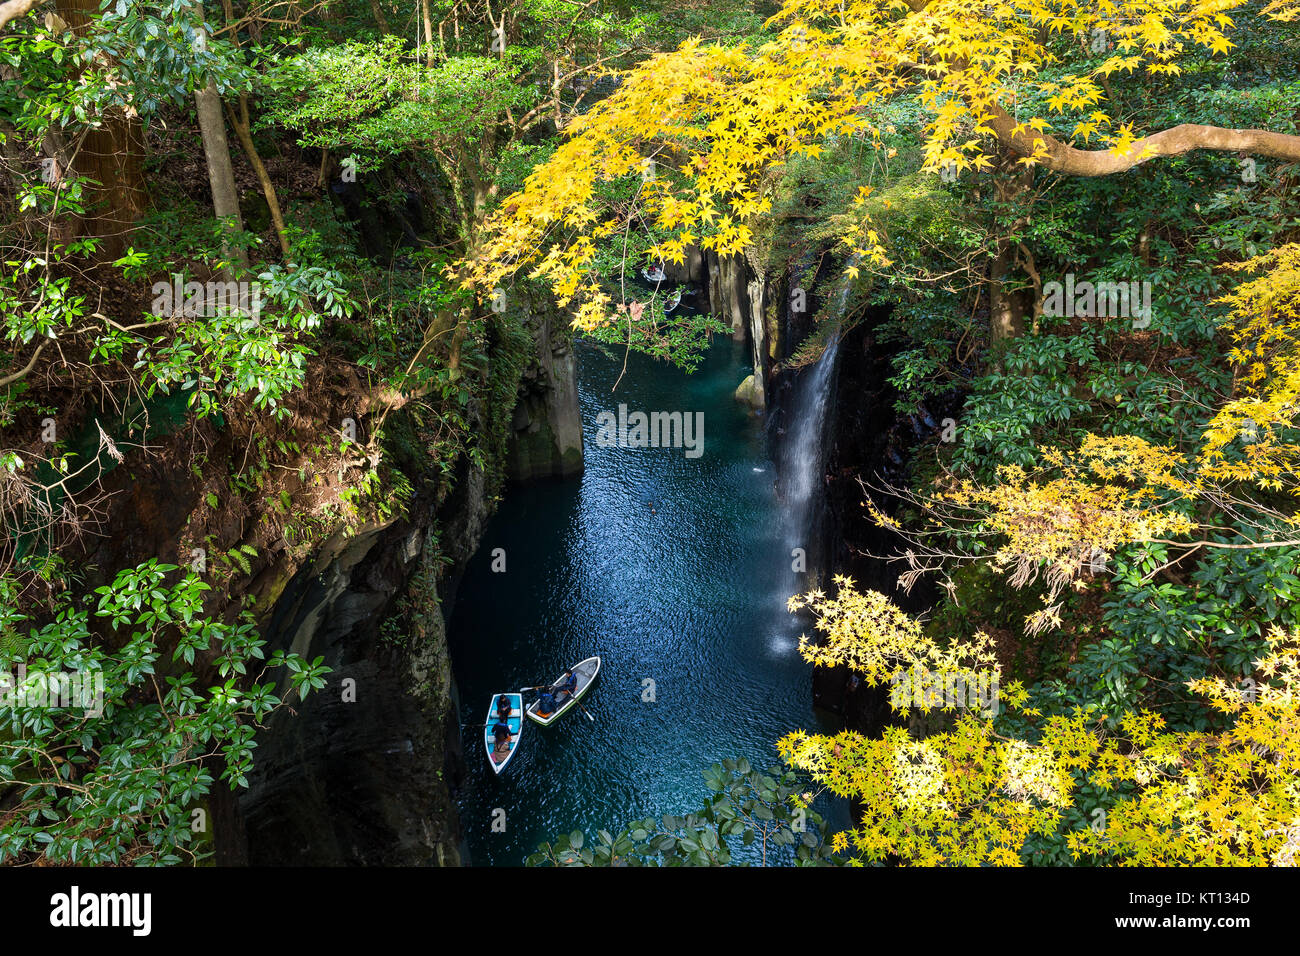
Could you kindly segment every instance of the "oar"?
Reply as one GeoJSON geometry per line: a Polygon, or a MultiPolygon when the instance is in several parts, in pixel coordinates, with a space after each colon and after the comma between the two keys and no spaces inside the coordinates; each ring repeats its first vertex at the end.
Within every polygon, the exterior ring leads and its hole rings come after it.
{"type": "Polygon", "coordinates": [[[578,707],[590,721],[594,723],[594,718],[581,703],[576,704],[578,707]]]}

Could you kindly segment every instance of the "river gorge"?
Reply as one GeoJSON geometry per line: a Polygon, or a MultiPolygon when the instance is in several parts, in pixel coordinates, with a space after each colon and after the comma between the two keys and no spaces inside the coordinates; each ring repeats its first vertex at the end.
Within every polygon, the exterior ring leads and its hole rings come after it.
{"type": "Polygon", "coordinates": [[[579,395],[587,431],[582,478],[533,484],[508,491],[460,585],[449,629],[468,765],[457,803],[471,862],[516,865],[543,840],[574,828],[617,830],[631,818],[692,811],[704,797],[702,770],[727,757],[745,757],[761,768],[777,763],[774,742],[787,731],[833,729],[836,719],[812,708],[811,667],[796,652],[801,622],[786,612],[785,601],[809,576],[792,570],[808,543],[788,525],[820,481],[817,435],[802,445],[815,475],[780,476],[767,450],[764,419],[732,398],[749,356],[744,344],[720,338],[693,375],[635,354],[625,362],[622,353],[588,344],[579,347],[579,395]],[[566,666],[595,653],[603,658],[602,674],[579,710],[548,727],[526,724],[518,754],[499,778],[491,772],[481,746],[481,728],[492,694],[552,679],[566,666]],[[679,447],[644,448],[597,441],[598,419],[622,403],[633,409],[680,411],[705,423],[700,455],[679,447]]]}

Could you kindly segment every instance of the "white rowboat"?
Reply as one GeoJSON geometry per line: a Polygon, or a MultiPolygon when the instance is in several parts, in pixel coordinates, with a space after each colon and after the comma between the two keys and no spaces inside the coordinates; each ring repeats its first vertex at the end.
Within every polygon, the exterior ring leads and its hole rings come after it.
{"type": "Polygon", "coordinates": [[[489,707],[488,716],[484,730],[485,746],[489,760],[496,774],[500,774],[516,752],[521,738],[523,722],[522,694],[516,693],[507,693],[493,696],[489,707]],[[499,701],[503,698],[510,704],[510,715],[504,720],[510,731],[510,735],[508,749],[497,750],[493,728],[499,721],[498,711],[499,701]]]}
{"type": "MultiPolygon", "coordinates": [[[[544,726],[549,725],[577,704],[593,683],[601,667],[601,660],[599,656],[593,656],[573,666],[572,670],[577,682],[574,692],[558,704],[557,710],[543,715],[540,710],[540,700],[529,705],[526,712],[530,719],[544,726]]],[[[558,683],[563,677],[561,673],[554,683],[558,683]]]]}

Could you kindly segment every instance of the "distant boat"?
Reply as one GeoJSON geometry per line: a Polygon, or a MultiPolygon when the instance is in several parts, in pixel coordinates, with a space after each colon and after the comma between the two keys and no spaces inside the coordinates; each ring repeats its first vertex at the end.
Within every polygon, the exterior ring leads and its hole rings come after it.
{"type": "Polygon", "coordinates": [[[642,270],[642,276],[646,281],[657,284],[667,280],[666,272],[661,268],[657,266],[650,266],[642,270]]]}
{"type": "MultiPolygon", "coordinates": [[[[574,693],[562,702],[554,712],[542,713],[540,709],[540,700],[530,704],[526,711],[529,718],[544,726],[549,725],[578,703],[579,699],[587,692],[600,670],[602,659],[598,656],[593,656],[573,666],[572,670],[577,682],[574,693]]],[[[562,674],[556,679],[556,683],[563,678],[562,674]]]]}
{"type": "Polygon", "coordinates": [[[488,713],[488,719],[484,730],[486,751],[495,773],[499,775],[516,752],[522,734],[523,712],[522,695],[517,693],[496,694],[492,699],[488,713]],[[504,721],[510,729],[509,747],[503,751],[497,749],[493,731],[494,725],[499,721],[498,712],[499,703],[503,698],[510,704],[510,714],[504,721]]]}
{"type": "Polygon", "coordinates": [[[679,305],[682,297],[682,291],[679,289],[667,300],[664,306],[664,312],[669,313],[679,305]]]}

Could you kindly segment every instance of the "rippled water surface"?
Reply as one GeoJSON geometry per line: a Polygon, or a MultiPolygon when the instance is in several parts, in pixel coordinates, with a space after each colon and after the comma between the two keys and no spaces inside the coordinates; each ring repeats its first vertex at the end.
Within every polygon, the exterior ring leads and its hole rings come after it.
{"type": "Polygon", "coordinates": [[[748,371],[742,346],[721,339],[693,375],[633,354],[616,393],[609,392],[623,366],[623,356],[580,345],[580,388],[587,464],[582,478],[509,489],[466,573],[451,620],[452,654],[461,697],[468,769],[458,804],[474,865],[518,865],[541,841],[574,828],[615,830],[631,818],[682,812],[701,806],[707,794],[700,771],[726,757],[745,756],[760,767],[776,763],[774,740],[791,729],[829,729],[811,707],[810,670],[795,651],[800,625],[783,608],[795,584],[773,465],[765,454],[761,421],[733,400],[732,391],[748,371]],[[603,657],[603,671],[583,703],[592,720],[574,709],[546,729],[528,721],[518,754],[499,778],[493,775],[481,746],[481,723],[493,694],[553,679],[564,667],[593,654],[603,657]],[[597,416],[623,403],[634,410],[704,412],[703,455],[688,459],[682,449],[601,447],[596,442],[597,416]],[[493,549],[505,549],[506,572],[491,571],[493,549]],[[505,833],[492,831],[496,809],[504,810],[505,833]],[[652,679],[655,703],[642,701],[652,679]]]}

